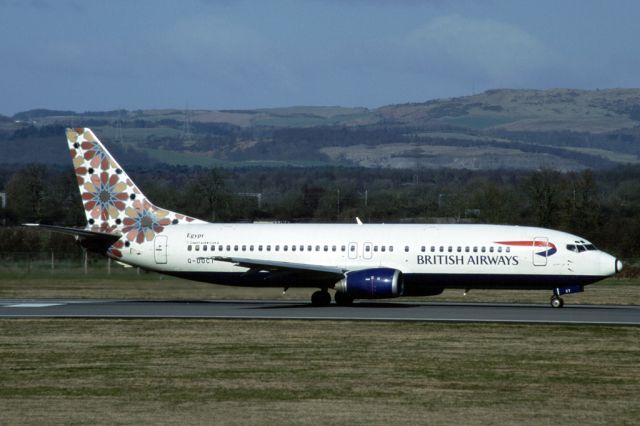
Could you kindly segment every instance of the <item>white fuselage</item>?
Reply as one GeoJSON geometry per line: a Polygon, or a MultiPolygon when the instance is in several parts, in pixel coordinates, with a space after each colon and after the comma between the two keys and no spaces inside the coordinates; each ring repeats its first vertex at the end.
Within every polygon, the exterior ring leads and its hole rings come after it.
{"type": "MultiPolygon", "coordinates": [[[[123,251],[122,262],[152,270],[220,284],[263,285],[259,282],[242,282],[237,279],[250,272],[250,268],[215,258],[238,258],[337,268],[347,271],[384,267],[400,270],[410,284],[436,287],[483,288],[550,288],[563,285],[592,283],[617,272],[617,260],[574,235],[544,228],[486,225],[327,224],[187,224],[167,227],[155,240],[139,244],[133,243],[123,251]]],[[[274,277],[265,285],[315,287],[317,283],[279,281],[274,277]]]]}

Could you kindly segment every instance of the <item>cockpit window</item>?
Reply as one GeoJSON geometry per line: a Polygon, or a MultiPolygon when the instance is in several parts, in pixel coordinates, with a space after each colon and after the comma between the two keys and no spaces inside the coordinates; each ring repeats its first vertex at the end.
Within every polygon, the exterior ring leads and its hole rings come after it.
{"type": "Polygon", "coordinates": [[[598,250],[594,244],[588,243],[576,242],[576,244],[567,244],[566,247],[568,251],[576,252],[577,253],[581,253],[587,251],[594,251],[598,250]]]}

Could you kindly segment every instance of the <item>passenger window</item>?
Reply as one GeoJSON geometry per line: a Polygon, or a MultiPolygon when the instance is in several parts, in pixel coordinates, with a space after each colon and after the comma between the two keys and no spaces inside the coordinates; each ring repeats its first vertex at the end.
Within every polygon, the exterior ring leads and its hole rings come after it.
{"type": "Polygon", "coordinates": [[[224,249],[223,245],[219,245],[218,248],[219,251],[223,251],[224,249]]]}
{"type": "Polygon", "coordinates": [[[231,246],[229,245],[227,245],[226,248],[227,251],[231,251],[231,246]]]}
{"type": "Polygon", "coordinates": [[[187,249],[188,251],[192,251],[192,245],[188,245],[187,249]]]}
{"type": "Polygon", "coordinates": [[[246,251],[246,245],[242,245],[242,251],[246,251]]]}
{"type": "Polygon", "coordinates": [[[266,247],[266,251],[270,252],[271,250],[271,245],[267,245],[266,247]]]}
{"type": "Polygon", "coordinates": [[[425,252],[426,251],[426,247],[425,246],[421,246],[421,252],[425,252]]]}
{"type": "Polygon", "coordinates": [[[337,248],[334,244],[332,247],[332,252],[335,252],[337,248]]]}
{"type": "Polygon", "coordinates": [[[263,246],[261,245],[258,246],[258,251],[263,251],[263,246]]]}
{"type": "Polygon", "coordinates": [[[254,245],[250,245],[249,249],[250,251],[254,251],[254,245]]]}
{"type": "Polygon", "coordinates": [[[299,248],[300,251],[304,251],[304,246],[302,245],[300,245],[299,248]]]}
{"type": "Polygon", "coordinates": [[[439,249],[440,252],[444,252],[444,247],[442,246],[440,246],[439,249]]]}
{"type": "Polygon", "coordinates": [[[296,246],[294,245],[292,245],[292,251],[296,251],[296,246]]]}
{"type": "Polygon", "coordinates": [[[275,246],[275,251],[279,251],[280,246],[278,245],[275,246]]]}
{"type": "Polygon", "coordinates": [[[344,252],[346,251],[346,246],[344,245],[341,246],[341,251],[344,252]]]}
{"type": "Polygon", "coordinates": [[[393,246],[389,246],[389,252],[393,252],[394,251],[394,247],[393,246]]]}
{"type": "Polygon", "coordinates": [[[433,252],[435,252],[435,248],[436,250],[435,246],[431,246],[431,247],[430,251],[433,252]]]}
{"type": "Polygon", "coordinates": [[[237,253],[239,246],[238,245],[234,245],[234,251],[236,251],[237,253]]]}
{"type": "Polygon", "coordinates": [[[195,250],[198,251],[200,250],[200,246],[199,245],[195,245],[195,250]]]}
{"type": "Polygon", "coordinates": [[[476,253],[478,252],[478,247],[476,246],[473,247],[473,252],[476,253]]]}
{"type": "Polygon", "coordinates": [[[377,245],[373,247],[373,251],[376,252],[378,251],[378,246],[377,245]]]}
{"type": "Polygon", "coordinates": [[[486,247],[482,246],[484,247],[481,247],[481,252],[484,253],[486,252],[486,247]]]}
{"type": "Polygon", "coordinates": [[[492,245],[489,249],[489,252],[493,253],[494,252],[494,248],[492,245]]]}
{"type": "Polygon", "coordinates": [[[356,251],[356,247],[357,246],[354,245],[350,246],[350,250],[351,252],[355,252],[356,251]]]}
{"type": "Polygon", "coordinates": [[[452,246],[448,246],[448,251],[450,254],[453,250],[453,247],[452,246]]]}
{"type": "Polygon", "coordinates": [[[506,253],[510,253],[511,249],[510,247],[506,247],[506,253]]]}
{"type": "Polygon", "coordinates": [[[465,247],[465,251],[466,253],[470,252],[470,247],[468,246],[465,247]]]}
{"type": "Polygon", "coordinates": [[[365,245],[365,250],[366,252],[370,252],[371,250],[371,248],[368,244],[366,247],[365,245]]]}
{"type": "Polygon", "coordinates": [[[210,251],[214,251],[216,250],[216,246],[215,245],[211,245],[210,250],[210,251]]]}
{"type": "Polygon", "coordinates": [[[315,250],[316,251],[320,251],[320,245],[316,245],[315,250]]]}
{"type": "Polygon", "coordinates": [[[404,250],[405,252],[409,252],[409,246],[405,246],[404,250]]]}
{"type": "Polygon", "coordinates": [[[209,246],[205,245],[203,247],[203,251],[207,251],[208,247],[209,246]]]}
{"type": "Polygon", "coordinates": [[[307,246],[307,251],[312,251],[313,249],[314,248],[310,245],[307,246]]]}
{"type": "Polygon", "coordinates": [[[288,251],[288,245],[284,245],[283,247],[283,251],[288,251]]]}
{"type": "Polygon", "coordinates": [[[497,248],[497,252],[500,253],[502,253],[502,247],[501,246],[497,248]]]}
{"type": "Polygon", "coordinates": [[[381,246],[381,252],[385,252],[386,248],[385,246],[381,246]]]}
{"type": "Polygon", "coordinates": [[[460,246],[457,247],[457,252],[462,252],[462,247],[460,246]]]}

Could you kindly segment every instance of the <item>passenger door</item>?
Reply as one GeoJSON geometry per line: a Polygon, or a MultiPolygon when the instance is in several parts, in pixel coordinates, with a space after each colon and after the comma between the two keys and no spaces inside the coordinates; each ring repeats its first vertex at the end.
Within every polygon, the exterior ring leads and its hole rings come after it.
{"type": "Polygon", "coordinates": [[[532,248],[533,264],[535,266],[546,266],[548,261],[548,257],[549,245],[547,237],[536,237],[534,239],[532,248]]]}
{"type": "Polygon", "coordinates": [[[154,256],[156,264],[167,264],[167,243],[168,237],[161,235],[157,235],[154,240],[154,256]]]}

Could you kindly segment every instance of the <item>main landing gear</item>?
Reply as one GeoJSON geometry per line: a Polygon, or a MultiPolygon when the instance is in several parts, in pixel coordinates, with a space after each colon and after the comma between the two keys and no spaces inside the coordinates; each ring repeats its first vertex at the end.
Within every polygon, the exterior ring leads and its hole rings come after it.
{"type": "Polygon", "coordinates": [[[336,291],[334,297],[336,305],[341,306],[349,306],[353,304],[353,298],[342,292],[336,291]]]}
{"type": "Polygon", "coordinates": [[[325,289],[321,290],[319,290],[313,293],[311,298],[311,302],[313,306],[326,306],[330,305],[331,301],[331,296],[329,292],[325,289]]]}
{"type": "MultiPolygon", "coordinates": [[[[317,291],[313,293],[311,298],[311,302],[313,306],[329,306],[331,303],[331,295],[326,289],[322,289],[317,291]]],[[[341,306],[348,306],[352,304],[354,299],[346,294],[345,293],[336,291],[334,296],[336,305],[341,306]]]]}

